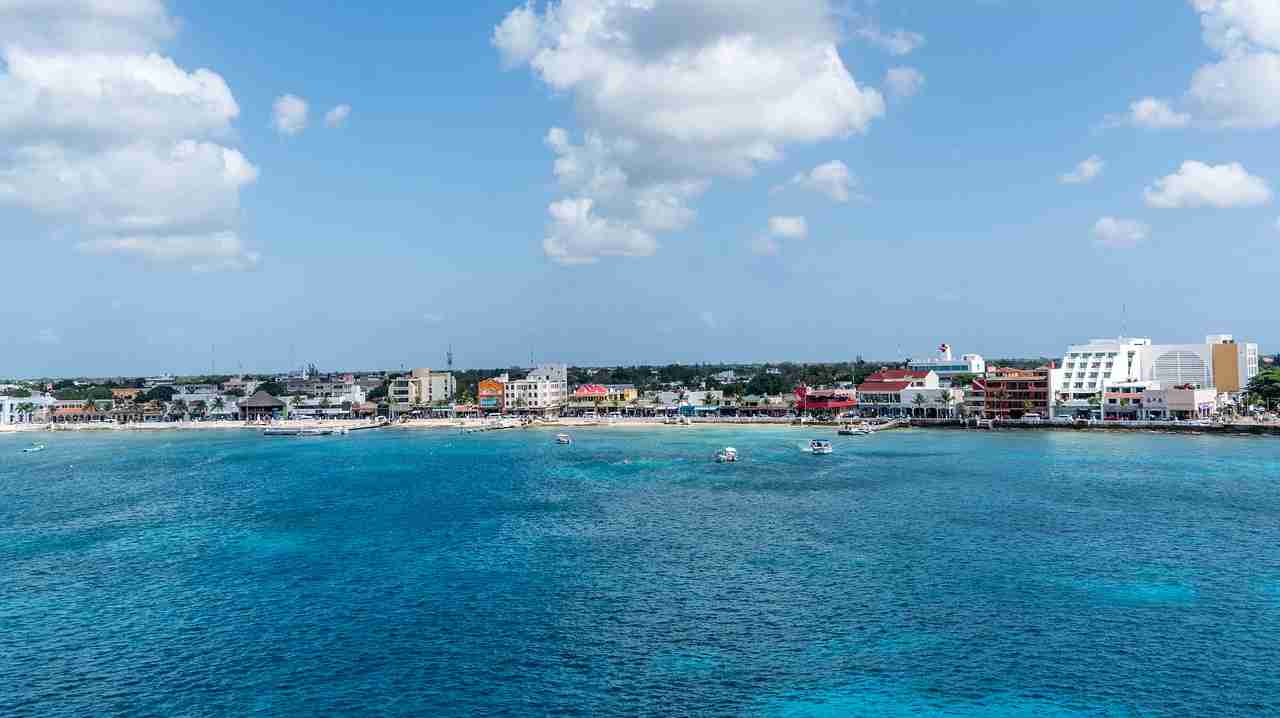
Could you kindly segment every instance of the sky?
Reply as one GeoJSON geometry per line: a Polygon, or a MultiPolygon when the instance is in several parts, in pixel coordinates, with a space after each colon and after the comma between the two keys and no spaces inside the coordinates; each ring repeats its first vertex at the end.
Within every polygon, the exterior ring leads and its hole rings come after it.
{"type": "Polygon", "coordinates": [[[1276,350],[1275,289],[1280,260],[1280,6],[1271,0],[1168,0],[1158,3],[881,0],[486,0],[352,4],[170,0],[10,0],[0,3],[0,228],[5,298],[0,304],[0,376],[266,372],[313,362],[323,370],[443,366],[450,345],[461,368],[554,362],[589,365],[689,362],[834,361],[923,357],[941,343],[991,357],[1060,355],[1068,344],[1121,333],[1174,344],[1221,332],[1276,350]]]}

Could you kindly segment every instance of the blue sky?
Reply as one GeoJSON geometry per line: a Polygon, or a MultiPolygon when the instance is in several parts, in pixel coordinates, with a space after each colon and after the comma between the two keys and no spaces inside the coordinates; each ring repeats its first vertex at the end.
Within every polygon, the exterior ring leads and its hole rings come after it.
{"type": "Polygon", "coordinates": [[[69,0],[61,11],[0,18],[6,53],[0,79],[0,206],[7,299],[0,307],[0,375],[91,374],[276,370],[308,360],[328,369],[440,365],[450,343],[464,367],[556,361],[584,364],[892,358],[926,354],[941,341],[990,356],[1058,354],[1070,342],[1125,332],[1175,343],[1227,331],[1273,349],[1275,280],[1280,261],[1280,210],[1271,195],[1280,174],[1280,107],[1260,95],[1280,82],[1280,12],[1262,0],[1131,3],[900,2],[850,3],[798,0],[781,21],[762,0],[653,0],[653,8],[622,12],[608,0],[544,2],[386,3],[378,10],[305,4],[128,0],[126,19],[94,17],[91,4],[69,0]],[[231,113],[215,83],[182,90],[201,100],[196,110],[133,91],[90,113],[48,57],[132,82],[129,57],[171,60],[166,77],[215,73],[235,101],[231,113]],[[149,159],[130,165],[120,148],[173,146],[185,140],[224,159],[235,152],[251,167],[149,159]],[[273,125],[273,104],[287,94],[307,101],[307,127],[289,135],[273,125]],[[909,67],[924,81],[910,97],[895,97],[885,74],[909,67]],[[669,53],[708,50],[704,74],[684,73],[669,53]],[[604,25],[575,38],[567,19],[603,8],[604,25]],[[67,166],[103,185],[86,194],[68,193],[67,166]],[[844,73],[807,63],[826,45],[836,49],[844,73]],[[130,178],[171,172],[183,182],[134,188],[130,178]],[[343,103],[352,110],[341,127],[326,127],[324,113],[343,103]],[[560,156],[546,140],[552,127],[565,130],[560,156]],[[53,105],[22,105],[34,85],[53,105]],[[587,174],[555,171],[558,155],[587,174]],[[552,207],[577,211],[553,221],[552,207]]]}

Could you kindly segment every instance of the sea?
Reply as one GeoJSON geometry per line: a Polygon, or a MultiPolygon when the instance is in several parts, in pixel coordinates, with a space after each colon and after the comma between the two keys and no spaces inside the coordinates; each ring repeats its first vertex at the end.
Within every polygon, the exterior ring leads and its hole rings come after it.
{"type": "Polygon", "coordinates": [[[481,434],[385,429],[331,437],[269,438],[247,431],[43,434],[44,452],[21,453],[35,435],[0,435],[0,716],[1247,716],[1280,714],[1280,439],[1098,432],[907,430],[853,438],[810,427],[572,429],[573,445],[556,445],[553,430],[518,430],[481,434]],[[834,440],[834,454],[820,457],[802,450],[812,436],[834,440]],[[740,462],[717,465],[715,451],[736,446],[740,462]]]}

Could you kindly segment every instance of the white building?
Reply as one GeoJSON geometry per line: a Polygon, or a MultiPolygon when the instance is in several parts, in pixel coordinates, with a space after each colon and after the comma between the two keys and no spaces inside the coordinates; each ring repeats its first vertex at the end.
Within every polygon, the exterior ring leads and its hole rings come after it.
{"type": "Polygon", "coordinates": [[[976,376],[985,373],[986,369],[985,359],[981,355],[975,354],[964,354],[958,359],[954,358],[950,344],[943,343],[939,348],[939,355],[934,358],[922,360],[914,360],[909,363],[909,368],[914,371],[934,372],[944,384],[949,384],[951,377],[967,374],[976,376]]]}
{"type": "Polygon", "coordinates": [[[524,379],[510,380],[505,384],[504,405],[507,410],[524,411],[544,411],[561,407],[568,401],[568,386],[567,382],[568,368],[565,364],[540,365],[524,379]]]}
{"type": "Polygon", "coordinates": [[[32,423],[40,423],[48,420],[48,412],[54,401],[50,396],[32,394],[34,395],[30,397],[18,397],[0,396],[0,425],[6,425],[32,423]]]}
{"type": "Polygon", "coordinates": [[[1256,344],[1237,344],[1230,334],[1208,335],[1200,344],[1154,344],[1147,338],[1093,339],[1088,344],[1070,346],[1052,388],[1058,402],[1056,413],[1069,416],[1100,413],[1104,394],[1110,386],[1138,382],[1158,382],[1165,388],[1188,386],[1198,389],[1216,389],[1218,393],[1238,394],[1258,372],[1258,349],[1256,344]]]}

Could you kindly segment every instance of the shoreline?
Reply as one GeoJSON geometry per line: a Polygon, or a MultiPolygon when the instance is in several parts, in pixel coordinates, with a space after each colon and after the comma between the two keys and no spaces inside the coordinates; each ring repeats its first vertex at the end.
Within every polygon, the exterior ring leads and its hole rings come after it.
{"type": "MultiPolygon", "coordinates": [[[[175,431],[263,431],[267,429],[370,429],[488,431],[511,431],[525,429],[567,430],[580,429],[664,429],[679,430],[700,427],[727,428],[785,428],[816,431],[833,431],[845,422],[812,422],[801,424],[777,420],[697,420],[687,424],[670,424],[658,419],[627,419],[594,423],[573,419],[544,420],[526,426],[514,425],[495,427],[491,420],[467,419],[419,419],[382,425],[360,420],[339,420],[320,422],[313,420],[276,421],[269,425],[238,422],[187,422],[127,424],[0,425],[0,436],[10,434],[97,433],[134,432],[149,433],[175,431]]],[[[888,426],[880,431],[897,431],[909,428],[992,432],[1011,431],[1032,432],[1036,431],[1193,434],[1248,436],[1280,436],[1280,424],[1237,424],[1189,425],[1162,422],[1133,425],[1099,424],[1077,425],[1046,422],[1038,424],[1002,423],[990,428],[980,428],[957,421],[913,420],[909,426],[888,426]]]]}

